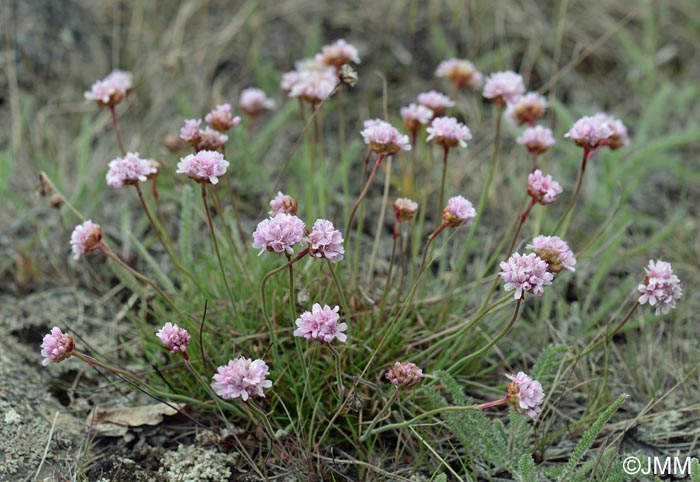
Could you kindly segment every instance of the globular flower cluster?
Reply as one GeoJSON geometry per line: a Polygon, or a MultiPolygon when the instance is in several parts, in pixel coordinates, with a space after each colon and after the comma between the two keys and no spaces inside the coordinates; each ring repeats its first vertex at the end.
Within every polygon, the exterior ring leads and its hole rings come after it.
{"type": "Polygon", "coordinates": [[[270,217],[273,217],[280,213],[283,213],[292,215],[296,215],[298,207],[296,200],[290,196],[279,191],[278,191],[277,195],[269,202],[271,209],[268,213],[270,217]]]}
{"type": "Polygon", "coordinates": [[[516,125],[519,126],[526,123],[533,127],[535,126],[535,121],[543,116],[547,108],[547,102],[545,98],[535,92],[530,92],[520,97],[513,103],[508,104],[506,111],[507,118],[516,125]]]}
{"type": "Polygon", "coordinates": [[[297,216],[285,213],[278,213],[274,217],[261,221],[253,234],[253,248],[260,248],[260,254],[266,251],[271,251],[291,255],[295,252],[292,248],[304,240],[305,232],[305,224],[297,216]]]}
{"type": "Polygon", "coordinates": [[[442,145],[446,148],[456,147],[458,144],[462,147],[467,147],[466,141],[472,138],[471,130],[466,125],[459,122],[454,117],[438,117],[433,120],[431,124],[426,130],[428,134],[427,141],[433,141],[437,144],[442,145]]]}
{"type": "Polygon", "coordinates": [[[86,254],[99,248],[101,244],[102,235],[100,226],[94,223],[90,220],[88,220],[83,223],[75,227],[71,235],[70,244],[76,260],[80,258],[80,256],[86,254]]]}
{"type": "Polygon", "coordinates": [[[205,183],[218,184],[218,176],[222,176],[226,173],[229,163],[220,152],[208,150],[202,150],[195,154],[191,154],[181,159],[177,166],[178,168],[176,173],[184,173],[190,178],[199,183],[205,183]]]}
{"type": "Polygon", "coordinates": [[[553,273],[561,272],[564,269],[574,272],[576,261],[574,254],[569,247],[567,243],[557,236],[547,236],[541,235],[534,238],[531,243],[525,247],[531,250],[540,258],[547,262],[549,271],[553,273]]]}
{"type": "Polygon", "coordinates": [[[263,389],[272,387],[272,381],[268,379],[269,373],[269,369],[266,363],[260,359],[253,360],[241,356],[237,359],[232,360],[226,365],[218,367],[217,373],[213,375],[213,381],[211,385],[216,394],[226,400],[240,398],[245,402],[252,396],[265,397],[263,389]]]}
{"type": "Polygon", "coordinates": [[[414,132],[421,128],[423,126],[428,124],[434,115],[433,111],[429,108],[419,104],[412,103],[407,106],[401,108],[400,112],[406,126],[409,131],[414,132]]]}
{"type": "Polygon", "coordinates": [[[572,139],[577,145],[587,150],[593,150],[598,148],[603,145],[606,140],[612,136],[613,132],[611,128],[604,117],[600,116],[584,116],[576,121],[570,130],[566,133],[564,137],[572,139]]]}
{"type": "Polygon", "coordinates": [[[528,175],[528,193],[537,203],[544,204],[549,204],[555,201],[556,198],[562,191],[560,184],[552,179],[551,175],[544,176],[541,170],[537,169],[528,175]]]}
{"type": "Polygon", "coordinates": [[[272,99],[268,98],[266,94],[262,89],[256,88],[246,88],[240,93],[239,105],[242,111],[251,117],[256,117],[265,110],[273,109],[275,107],[275,103],[272,99]]]}
{"type": "Polygon", "coordinates": [[[343,39],[337,39],[334,43],[324,46],[317,57],[327,65],[338,68],[350,62],[358,64],[361,62],[357,48],[347,42],[343,39]]]}
{"type": "Polygon", "coordinates": [[[283,91],[287,92],[290,97],[295,97],[315,105],[329,97],[339,83],[339,79],[335,68],[324,63],[319,57],[315,59],[308,59],[300,61],[295,64],[296,70],[284,74],[282,78],[281,87],[283,91]]]}
{"type": "Polygon", "coordinates": [[[201,140],[202,136],[202,132],[200,127],[201,123],[201,119],[187,119],[184,124],[180,131],[180,138],[184,140],[188,144],[194,147],[198,146],[201,140]]]}
{"type": "Polygon", "coordinates": [[[224,132],[228,130],[232,127],[239,124],[241,120],[239,116],[233,117],[231,105],[226,103],[217,106],[209,113],[205,116],[205,121],[209,123],[213,129],[220,132],[224,132]]]}
{"type": "Polygon", "coordinates": [[[336,229],[330,221],[323,219],[317,219],[307,237],[309,248],[309,254],[313,257],[324,258],[334,262],[342,260],[344,255],[343,237],[340,231],[336,229]]]}
{"type": "Polygon", "coordinates": [[[483,96],[495,103],[502,105],[514,103],[518,101],[521,95],[525,93],[525,86],[522,76],[512,71],[503,71],[490,74],[486,79],[483,90],[483,96]]]}
{"type": "Polygon", "coordinates": [[[535,420],[541,411],[541,405],[543,404],[545,396],[543,389],[540,383],[521,371],[516,375],[506,375],[511,382],[508,387],[508,398],[513,407],[520,413],[526,415],[535,420]]]}
{"type": "Polygon", "coordinates": [[[452,197],[448,200],[448,205],[443,209],[442,219],[443,223],[449,227],[457,227],[463,225],[471,225],[476,215],[476,211],[470,201],[469,201],[460,195],[452,197]]]}
{"type": "Polygon", "coordinates": [[[398,362],[398,360],[386,374],[386,378],[393,384],[396,389],[409,387],[419,382],[423,375],[422,369],[412,362],[398,362]]]}
{"type": "Polygon", "coordinates": [[[445,112],[447,108],[453,107],[456,104],[447,96],[432,89],[431,91],[420,93],[417,98],[419,103],[433,111],[433,116],[436,117],[442,116],[445,112]]]}
{"type": "Polygon", "coordinates": [[[641,294],[637,301],[642,305],[648,303],[650,306],[655,307],[655,315],[666,314],[672,309],[676,308],[676,301],[682,297],[683,291],[681,287],[679,278],[674,273],[671,264],[661,260],[650,260],[647,268],[645,268],[646,275],[642,283],[638,285],[638,290],[641,294]]]}
{"type": "Polygon", "coordinates": [[[500,263],[501,272],[499,274],[501,278],[505,281],[504,287],[505,291],[514,291],[514,297],[516,300],[524,298],[525,293],[530,293],[537,296],[542,296],[544,292],[544,286],[552,285],[553,275],[548,270],[548,263],[534,253],[524,254],[515,253],[506,261],[500,263]]]}
{"type": "Polygon", "coordinates": [[[294,336],[301,337],[310,340],[317,340],[326,343],[330,343],[336,339],[340,342],[346,342],[347,338],[346,334],[344,333],[347,329],[347,323],[338,323],[339,319],[339,307],[335,306],[332,310],[328,305],[321,306],[320,304],[316,303],[312,306],[312,310],[304,312],[295,322],[298,328],[293,332],[294,336]]]}
{"type": "Polygon", "coordinates": [[[592,118],[597,122],[606,124],[611,129],[612,133],[604,142],[605,146],[609,147],[610,149],[615,150],[629,145],[629,140],[628,131],[625,125],[619,120],[603,112],[595,114],[592,118]]]}
{"type": "Polygon", "coordinates": [[[394,127],[390,124],[379,119],[364,121],[364,129],[361,133],[365,143],[376,153],[382,155],[390,155],[394,154],[400,150],[411,150],[411,145],[408,136],[402,134],[394,127]]]}
{"type": "Polygon", "coordinates": [[[435,73],[436,77],[443,77],[448,79],[459,88],[463,86],[470,88],[474,88],[480,86],[483,81],[483,76],[476,68],[473,63],[467,60],[463,59],[452,58],[441,62],[438,66],[435,73]]]}
{"type": "Polygon", "coordinates": [[[119,70],[115,70],[108,75],[105,79],[96,81],[92,86],[90,90],[84,93],[85,100],[94,101],[102,107],[112,107],[117,104],[126,97],[133,87],[133,78],[131,73],[119,70]]]}
{"type": "Polygon", "coordinates": [[[538,125],[538,126],[528,128],[516,139],[517,143],[525,146],[530,153],[537,155],[541,154],[547,151],[550,147],[554,145],[555,141],[552,131],[548,128],[543,127],[538,125]]]}
{"type": "Polygon", "coordinates": [[[165,349],[169,350],[172,354],[182,353],[188,360],[187,352],[187,348],[191,340],[191,338],[187,330],[186,330],[177,326],[179,325],[167,322],[156,334],[165,349]]]}
{"type": "Polygon", "coordinates": [[[198,151],[205,150],[216,150],[225,145],[228,140],[228,136],[220,131],[208,126],[200,132],[200,139],[196,148],[198,151]]]}
{"type": "Polygon", "coordinates": [[[153,161],[146,159],[141,159],[138,153],[129,152],[122,158],[116,158],[109,163],[109,169],[106,175],[106,181],[108,185],[116,188],[145,181],[152,175],[158,172],[157,168],[153,165],[153,161]]]}
{"type": "Polygon", "coordinates": [[[418,208],[418,203],[415,202],[407,198],[398,198],[393,202],[393,207],[395,214],[397,222],[401,222],[410,220],[414,218],[418,208]]]}
{"type": "Polygon", "coordinates": [[[45,335],[41,344],[41,354],[44,358],[42,365],[46,366],[50,363],[57,363],[72,356],[75,347],[73,339],[70,335],[62,333],[59,327],[53,327],[50,333],[45,335]]]}

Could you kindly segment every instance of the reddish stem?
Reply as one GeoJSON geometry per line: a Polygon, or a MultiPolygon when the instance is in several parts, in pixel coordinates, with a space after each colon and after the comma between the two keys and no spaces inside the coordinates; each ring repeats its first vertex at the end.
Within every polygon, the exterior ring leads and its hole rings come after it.
{"type": "Polygon", "coordinates": [[[349,233],[354,217],[359,206],[366,195],[372,182],[374,179],[381,163],[385,156],[382,154],[378,154],[374,165],[366,184],[362,192],[355,203],[350,214],[345,233],[349,233]]]}
{"type": "Polygon", "coordinates": [[[118,126],[118,122],[114,105],[109,105],[109,109],[111,113],[112,123],[114,128],[118,143],[122,156],[126,156],[126,150],[125,150],[121,134],[118,126]]]}

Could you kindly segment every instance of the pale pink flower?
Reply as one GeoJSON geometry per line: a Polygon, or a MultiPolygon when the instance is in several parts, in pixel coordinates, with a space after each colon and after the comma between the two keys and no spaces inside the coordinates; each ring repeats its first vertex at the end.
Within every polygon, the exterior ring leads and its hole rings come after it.
{"type": "Polygon", "coordinates": [[[361,133],[365,143],[369,145],[372,150],[378,154],[386,155],[390,155],[394,154],[400,150],[411,150],[410,142],[407,135],[403,135],[394,127],[390,124],[379,119],[369,120],[364,122],[364,129],[361,133]]]}
{"type": "Polygon", "coordinates": [[[512,123],[518,126],[527,123],[534,127],[536,119],[541,118],[546,111],[548,105],[546,99],[542,96],[535,92],[530,92],[521,97],[515,102],[509,104],[506,110],[506,116],[512,123]]]}
{"type": "Polygon", "coordinates": [[[340,39],[329,45],[324,46],[319,54],[320,58],[325,64],[337,67],[339,67],[350,62],[353,62],[359,65],[360,61],[358,51],[354,46],[348,43],[344,39],[340,39]]]}
{"type": "Polygon", "coordinates": [[[246,88],[241,93],[239,101],[239,105],[242,111],[252,117],[255,117],[265,110],[274,108],[275,102],[267,96],[263,90],[258,88],[246,88]]]}
{"type": "Polygon", "coordinates": [[[528,194],[537,202],[541,204],[548,204],[554,202],[557,196],[562,192],[562,188],[558,182],[554,181],[551,175],[544,176],[540,169],[537,169],[528,175],[528,194]]]}
{"type": "Polygon", "coordinates": [[[493,102],[501,104],[512,103],[516,102],[526,91],[522,76],[512,71],[503,71],[490,74],[486,79],[483,91],[483,96],[493,102]]]}
{"type": "Polygon", "coordinates": [[[44,358],[42,365],[46,366],[50,363],[57,363],[70,357],[73,353],[75,347],[73,339],[70,335],[62,333],[62,331],[57,327],[53,327],[50,333],[46,334],[43,339],[41,346],[41,354],[44,358]]]}
{"type": "Polygon", "coordinates": [[[525,293],[531,293],[537,296],[542,296],[544,292],[544,286],[551,285],[554,276],[547,270],[548,264],[534,253],[524,255],[515,252],[506,262],[499,263],[502,271],[498,274],[506,282],[504,287],[505,291],[515,290],[514,299],[522,299],[525,293]]]}
{"type": "Polygon", "coordinates": [[[180,138],[182,139],[190,145],[194,147],[198,146],[202,138],[202,132],[200,128],[201,123],[201,119],[189,119],[185,121],[183,126],[180,130],[180,138]]]}
{"type": "Polygon", "coordinates": [[[420,93],[417,98],[418,102],[422,105],[432,110],[435,117],[442,116],[447,108],[453,107],[456,104],[447,96],[432,89],[431,91],[420,93]]]}
{"type": "Polygon", "coordinates": [[[106,181],[108,185],[116,188],[145,181],[152,175],[158,172],[156,167],[152,165],[153,161],[146,159],[141,159],[138,153],[129,152],[122,158],[116,158],[109,163],[109,169],[106,175],[106,181]]]}
{"type": "Polygon", "coordinates": [[[538,126],[528,128],[523,132],[521,136],[517,138],[517,143],[523,145],[533,154],[539,155],[547,151],[555,142],[552,131],[549,129],[538,125],[538,126]]]}
{"type": "Polygon", "coordinates": [[[397,198],[393,204],[393,208],[395,213],[397,222],[407,221],[414,218],[418,208],[418,203],[406,198],[397,198]]]}
{"type": "Polygon", "coordinates": [[[280,87],[284,92],[289,93],[293,87],[299,79],[299,72],[295,70],[284,73],[282,76],[280,87]]]}
{"type": "Polygon", "coordinates": [[[245,403],[251,396],[265,397],[263,389],[272,387],[272,381],[268,379],[269,373],[269,369],[266,363],[260,359],[253,360],[241,356],[238,359],[230,360],[227,365],[218,367],[217,373],[213,375],[213,381],[211,385],[216,394],[226,400],[232,399],[240,397],[245,403]]]}
{"type": "Polygon", "coordinates": [[[208,150],[202,150],[195,154],[191,154],[181,159],[177,166],[178,168],[176,173],[184,173],[189,177],[199,183],[207,183],[218,184],[218,177],[225,174],[229,163],[221,153],[208,150]]]}
{"type": "Polygon", "coordinates": [[[110,83],[118,90],[125,94],[130,91],[133,87],[133,75],[129,72],[121,70],[113,70],[105,79],[105,81],[110,83]]]}
{"type": "Polygon", "coordinates": [[[271,209],[268,213],[270,217],[273,217],[280,213],[284,213],[294,215],[296,215],[298,207],[297,202],[290,196],[278,191],[277,195],[270,202],[271,209]]]}
{"type": "Polygon", "coordinates": [[[222,132],[229,130],[232,126],[238,125],[241,121],[241,117],[232,115],[231,105],[228,103],[217,105],[210,113],[205,116],[205,121],[209,123],[215,130],[222,132]]]}
{"type": "Polygon", "coordinates": [[[462,225],[471,225],[476,215],[476,211],[470,201],[469,201],[460,195],[459,196],[451,197],[448,201],[448,205],[444,208],[442,216],[443,223],[450,227],[456,227],[462,225]]]}
{"type": "Polygon", "coordinates": [[[400,109],[400,112],[406,126],[411,132],[415,132],[422,126],[428,124],[434,115],[433,111],[427,107],[419,104],[412,103],[407,106],[400,109]]]}
{"type": "Polygon", "coordinates": [[[99,248],[102,238],[100,226],[94,223],[90,220],[88,220],[83,223],[75,227],[72,233],[70,242],[74,255],[74,259],[79,259],[81,254],[82,255],[86,254],[99,248]]]}
{"type": "Polygon", "coordinates": [[[589,151],[598,148],[613,135],[613,131],[607,123],[605,118],[598,116],[584,116],[576,121],[570,130],[566,133],[564,137],[572,139],[579,146],[589,151]]]}
{"type": "Polygon", "coordinates": [[[627,128],[620,120],[601,112],[592,116],[597,122],[604,123],[612,130],[612,134],[602,143],[610,148],[610,149],[615,150],[619,148],[629,146],[629,138],[627,128]]]}
{"type": "Polygon", "coordinates": [[[431,124],[426,130],[428,134],[427,141],[433,140],[436,144],[442,145],[447,148],[455,147],[459,145],[462,147],[467,147],[466,141],[472,138],[471,130],[466,125],[459,122],[454,117],[437,117],[432,120],[431,124]]]}
{"type": "Polygon", "coordinates": [[[516,376],[506,375],[511,382],[508,387],[508,392],[509,400],[515,409],[520,413],[526,415],[535,420],[541,411],[541,405],[543,404],[545,397],[541,384],[522,372],[519,372],[516,376]]]}
{"type": "Polygon", "coordinates": [[[184,329],[177,326],[179,325],[167,322],[156,334],[165,348],[174,354],[181,353],[185,354],[185,359],[190,358],[186,355],[187,347],[191,340],[189,333],[184,329]]]}
{"type": "Polygon", "coordinates": [[[86,91],[84,94],[85,99],[89,101],[95,101],[101,106],[113,106],[119,103],[133,87],[132,75],[128,72],[119,70],[115,70],[104,79],[96,81],[92,86],[90,91],[86,91]]]}
{"type": "Polygon", "coordinates": [[[323,219],[318,219],[315,222],[307,238],[309,246],[309,254],[314,257],[319,258],[325,258],[334,262],[342,260],[344,255],[343,237],[340,231],[336,229],[330,221],[323,219]]]}
{"type": "Polygon", "coordinates": [[[273,251],[279,253],[293,254],[293,247],[304,240],[305,232],[305,227],[303,222],[296,216],[284,213],[278,213],[274,217],[261,221],[253,234],[253,242],[252,247],[261,249],[260,254],[266,251],[273,251]]]}
{"type": "Polygon", "coordinates": [[[548,270],[556,274],[564,269],[574,272],[576,261],[574,254],[570,249],[567,243],[557,236],[545,236],[541,235],[534,238],[531,244],[527,244],[526,248],[531,250],[539,257],[548,263],[548,270]]]}
{"type": "Polygon", "coordinates": [[[228,136],[219,131],[207,126],[204,130],[201,131],[201,137],[198,144],[195,146],[197,150],[208,150],[212,151],[217,149],[225,145],[228,140],[228,136]]]}
{"type": "Polygon", "coordinates": [[[682,297],[683,291],[681,287],[679,278],[674,274],[671,264],[667,262],[659,260],[650,260],[647,268],[645,268],[646,274],[643,283],[638,286],[638,291],[642,293],[638,300],[641,305],[648,303],[651,306],[655,306],[655,315],[666,314],[676,307],[676,301],[682,297]]]}
{"type": "Polygon", "coordinates": [[[326,99],[331,95],[339,81],[336,73],[334,67],[328,67],[322,70],[310,69],[300,70],[295,82],[291,86],[289,93],[289,97],[297,97],[312,104],[316,104],[326,99]]]}
{"type": "Polygon", "coordinates": [[[386,374],[386,378],[393,384],[396,389],[408,387],[417,383],[422,378],[423,372],[417,365],[411,362],[398,362],[398,360],[386,374]]]}
{"type": "Polygon", "coordinates": [[[472,62],[462,59],[453,58],[441,62],[438,66],[435,73],[436,77],[443,77],[448,79],[454,83],[458,88],[464,86],[471,88],[478,87],[483,81],[483,76],[475,67],[472,62]]]}
{"type": "Polygon", "coordinates": [[[338,323],[339,317],[338,312],[340,307],[336,306],[332,309],[327,305],[322,306],[316,302],[312,307],[312,312],[306,311],[295,322],[298,328],[293,332],[294,336],[301,337],[310,340],[317,340],[322,342],[329,343],[336,339],[341,342],[346,342],[347,338],[344,332],[347,328],[347,323],[338,323]]]}

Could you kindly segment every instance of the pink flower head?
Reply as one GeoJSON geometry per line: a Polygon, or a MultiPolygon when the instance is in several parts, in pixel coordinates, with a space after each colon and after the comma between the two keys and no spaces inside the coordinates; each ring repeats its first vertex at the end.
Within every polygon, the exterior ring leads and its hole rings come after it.
{"type": "Polygon", "coordinates": [[[393,208],[396,216],[396,221],[399,222],[411,220],[414,218],[418,208],[418,203],[406,198],[397,198],[393,204],[393,208]]]}
{"type": "Polygon", "coordinates": [[[547,151],[555,142],[551,129],[546,128],[538,125],[538,126],[527,128],[520,137],[517,138],[517,143],[525,146],[533,154],[538,155],[547,151]]]}
{"type": "Polygon", "coordinates": [[[525,86],[522,76],[512,71],[503,71],[490,74],[486,79],[483,91],[483,96],[495,103],[499,104],[514,103],[525,93],[525,86]]]}
{"type": "Polygon", "coordinates": [[[369,145],[372,150],[378,154],[385,155],[390,155],[394,154],[400,150],[410,150],[411,146],[408,136],[401,134],[397,129],[387,122],[377,119],[372,120],[368,120],[364,122],[364,129],[361,133],[365,143],[369,145]]]}
{"type": "Polygon", "coordinates": [[[73,339],[70,335],[62,333],[62,331],[57,327],[53,327],[50,333],[46,334],[43,339],[41,346],[41,354],[44,358],[42,365],[46,366],[50,363],[57,363],[68,358],[73,355],[74,348],[75,348],[73,339]]]}
{"type": "Polygon", "coordinates": [[[109,169],[106,175],[106,181],[108,185],[116,188],[145,181],[152,175],[157,173],[157,169],[152,164],[153,161],[146,159],[141,159],[138,153],[133,153],[129,152],[122,158],[116,158],[109,163],[109,169]]]}
{"type": "Polygon", "coordinates": [[[358,51],[354,46],[348,43],[344,39],[340,39],[329,45],[324,46],[319,56],[324,63],[330,66],[339,67],[350,62],[353,62],[359,65],[360,61],[358,51]]]}
{"type": "Polygon", "coordinates": [[[100,226],[88,220],[83,223],[75,227],[72,233],[70,242],[74,255],[74,259],[79,259],[80,255],[84,255],[99,248],[101,244],[101,230],[100,226]]]}
{"type": "Polygon", "coordinates": [[[448,201],[448,205],[444,208],[442,216],[443,223],[450,227],[457,227],[461,225],[471,225],[476,215],[476,211],[473,206],[472,203],[460,195],[460,196],[451,197],[448,201]]]}
{"type": "Polygon", "coordinates": [[[532,294],[540,297],[544,292],[543,286],[551,285],[554,276],[547,269],[548,263],[533,253],[525,255],[515,253],[509,258],[507,262],[501,262],[499,267],[503,270],[498,274],[506,282],[504,289],[507,291],[515,290],[514,299],[522,299],[527,291],[532,294]]]}
{"type": "Polygon", "coordinates": [[[218,184],[218,177],[225,174],[229,164],[221,153],[208,150],[202,150],[195,154],[191,154],[181,159],[177,166],[178,168],[176,173],[184,173],[189,177],[199,183],[207,183],[218,184]]]}
{"type": "Polygon", "coordinates": [[[206,127],[205,129],[201,131],[201,138],[198,144],[195,146],[197,150],[216,150],[225,145],[228,140],[228,136],[219,131],[214,129],[210,127],[206,127]]]}
{"type": "Polygon", "coordinates": [[[280,87],[285,93],[289,93],[294,85],[295,85],[299,78],[299,71],[293,70],[283,74],[281,80],[280,87]]]}
{"type": "Polygon", "coordinates": [[[475,67],[471,61],[461,59],[454,58],[440,62],[434,74],[438,77],[445,77],[454,83],[458,88],[464,86],[470,88],[474,88],[480,85],[483,81],[483,76],[475,67]]]}
{"type": "Polygon", "coordinates": [[[589,151],[599,148],[608,139],[613,135],[613,131],[607,123],[605,118],[598,116],[584,116],[576,121],[570,130],[566,133],[564,137],[572,139],[579,146],[589,151]]]}
{"type": "Polygon", "coordinates": [[[545,236],[541,235],[534,238],[531,244],[527,244],[526,248],[531,250],[540,258],[548,263],[548,270],[553,273],[561,272],[564,269],[574,272],[575,268],[576,260],[573,253],[566,242],[556,236],[545,236]]]}
{"type": "Polygon", "coordinates": [[[333,67],[327,67],[321,70],[313,69],[307,69],[299,70],[296,79],[291,85],[289,91],[289,96],[299,98],[312,104],[316,104],[326,99],[331,95],[339,81],[338,77],[333,67]]]}
{"type": "Polygon", "coordinates": [[[251,117],[257,116],[265,110],[274,108],[275,104],[273,100],[269,99],[263,90],[258,88],[246,88],[241,93],[239,103],[241,110],[251,117]]]}
{"type": "Polygon", "coordinates": [[[121,70],[113,70],[105,79],[105,81],[110,83],[119,91],[123,92],[124,95],[133,89],[133,75],[129,72],[121,70]]]}
{"type": "Polygon", "coordinates": [[[650,306],[655,306],[655,315],[666,314],[676,307],[676,301],[682,297],[683,291],[680,285],[680,280],[673,272],[671,264],[667,262],[659,260],[656,261],[650,260],[647,268],[645,268],[646,275],[642,283],[638,287],[638,291],[642,293],[638,300],[639,304],[644,304],[649,303],[650,306]]]}
{"type": "Polygon", "coordinates": [[[233,116],[230,104],[226,103],[217,106],[208,114],[206,115],[205,119],[216,131],[224,132],[228,130],[232,127],[239,124],[241,120],[239,116],[233,116]]]}
{"type": "Polygon", "coordinates": [[[252,247],[261,249],[260,254],[266,251],[273,251],[279,253],[283,252],[289,255],[293,254],[293,247],[304,239],[305,224],[296,216],[284,213],[278,213],[274,217],[261,221],[253,234],[253,242],[252,247]]]}
{"type": "Polygon", "coordinates": [[[435,117],[427,130],[428,135],[427,142],[432,140],[437,144],[442,145],[447,148],[455,147],[459,145],[462,147],[467,147],[466,141],[472,138],[471,132],[466,125],[459,122],[454,117],[435,117]]]}
{"type": "Polygon", "coordinates": [[[547,102],[544,97],[535,92],[530,92],[519,98],[516,102],[509,104],[506,110],[506,116],[514,124],[518,126],[527,123],[534,127],[535,121],[543,116],[547,108],[547,102]]]}
{"type": "Polygon", "coordinates": [[[400,109],[400,112],[406,126],[411,132],[415,132],[422,126],[428,124],[434,115],[433,111],[427,107],[419,104],[412,103],[407,106],[400,109]]]}
{"type": "Polygon", "coordinates": [[[292,215],[296,215],[298,207],[296,201],[290,196],[278,191],[277,195],[270,202],[271,209],[268,213],[270,217],[273,217],[280,213],[284,213],[292,215]]]}
{"type": "Polygon", "coordinates": [[[541,169],[537,169],[528,175],[528,194],[537,202],[541,204],[548,204],[554,202],[556,198],[562,191],[562,189],[558,182],[554,181],[551,175],[543,176],[541,169]]]}
{"type": "Polygon", "coordinates": [[[629,138],[626,126],[619,120],[605,113],[598,113],[592,116],[595,121],[600,123],[604,123],[612,130],[612,134],[602,143],[610,148],[610,149],[615,150],[629,145],[629,138]]]}
{"type": "Polygon", "coordinates": [[[177,326],[179,325],[167,322],[156,334],[165,348],[174,354],[183,353],[187,360],[188,358],[186,351],[191,339],[189,333],[184,329],[177,326]]]}
{"type": "Polygon", "coordinates": [[[102,107],[113,106],[119,103],[127,94],[132,88],[133,84],[132,77],[130,73],[124,71],[116,70],[109,74],[105,79],[96,81],[92,86],[90,91],[86,91],[84,94],[85,99],[89,101],[95,101],[102,107]]]}
{"type": "Polygon", "coordinates": [[[180,138],[184,140],[188,144],[194,147],[198,146],[202,138],[202,132],[200,128],[201,119],[188,119],[180,130],[180,138]]]}
{"type": "Polygon", "coordinates": [[[245,402],[252,396],[265,397],[263,389],[272,387],[272,381],[267,379],[269,375],[269,369],[266,363],[260,359],[253,360],[241,356],[237,359],[229,361],[227,365],[218,367],[217,373],[213,375],[213,381],[211,385],[217,395],[226,400],[232,399],[240,397],[245,402]]]}
{"type": "Polygon", "coordinates": [[[544,401],[545,396],[541,384],[522,372],[519,372],[516,376],[506,375],[511,382],[508,387],[508,392],[509,400],[513,407],[520,413],[526,415],[535,420],[541,411],[541,406],[544,401]]]}
{"type": "Polygon", "coordinates": [[[319,258],[325,258],[334,262],[342,260],[344,255],[343,237],[340,231],[336,229],[330,221],[323,219],[318,219],[314,224],[309,234],[307,239],[309,246],[309,254],[314,257],[319,258]]]}
{"type": "Polygon", "coordinates": [[[423,372],[417,365],[411,362],[398,362],[398,360],[386,374],[386,378],[393,384],[396,389],[408,387],[417,383],[422,378],[423,372]]]}
{"type": "Polygon", "coordinates": [[[332,309],[327,305],[321,306],[316,302],[312,307],[312,312],[306,311],[295,322],[298,328],[293,332],[294,336],[301,337],[310,340],[316,340],[327,343],[331,343],[335,339],[341,342],[346,342],[347,338],[344,332],[347,328],[347,323],[338,323],[339,317],[338,312],[340,307],[336,306],[332,309]]]}
{"type": "Polygon", "coordinates": [[[428,92],[420,93],[417,98],[420,104],[432,110],[435,117],[441,116],[445,113],[446,109],[454,106],[456,104],[447,96],[434,90],[428,92]]]}

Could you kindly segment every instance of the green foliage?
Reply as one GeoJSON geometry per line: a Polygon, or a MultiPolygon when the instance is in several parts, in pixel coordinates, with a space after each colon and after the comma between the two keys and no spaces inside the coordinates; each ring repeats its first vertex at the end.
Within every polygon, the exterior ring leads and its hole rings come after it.
{"type": "Polygon", "coordinates": [[[697,458],[693,458],[691,462],[690,469],[691,481],[694,482],[700,482],[700,462],[697,458]]]}

